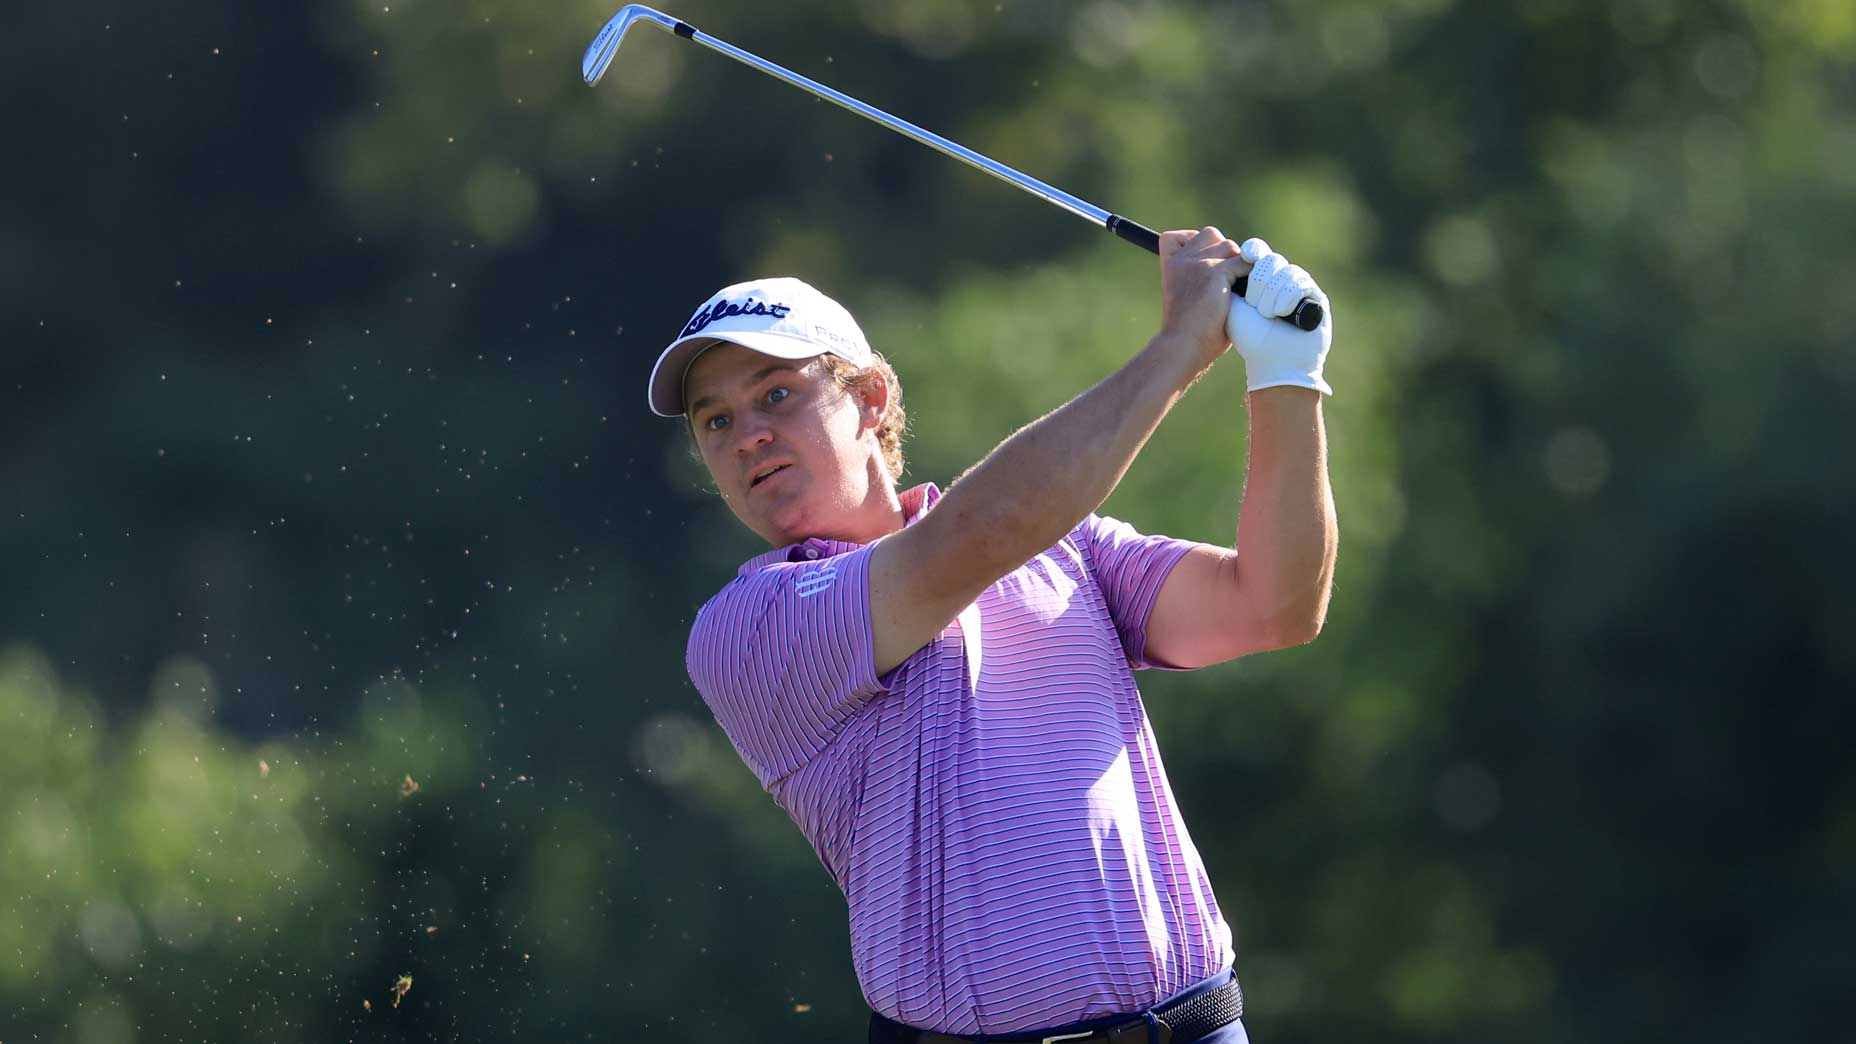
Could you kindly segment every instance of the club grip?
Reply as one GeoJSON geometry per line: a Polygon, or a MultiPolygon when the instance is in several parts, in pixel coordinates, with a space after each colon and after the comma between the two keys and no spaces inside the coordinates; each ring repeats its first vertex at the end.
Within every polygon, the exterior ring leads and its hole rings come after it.
{"type": "MultiPolygon", "coordinates": [[[[1106,227],[1118,237],[1158,255],[1159,251],[1159,235],[1154,230],[1112,214],[1106,221],[1106,227]]],[[[1291,323],[1306,332],[1318,328],[1324,317],[1322,306],[1310,299],[1304,299],[1287,315],[1280,318],[1291,323]]],[[[1232,292],[1241,297],[1247,292],[1248,275],[1237,278],[1232,292]]]]}

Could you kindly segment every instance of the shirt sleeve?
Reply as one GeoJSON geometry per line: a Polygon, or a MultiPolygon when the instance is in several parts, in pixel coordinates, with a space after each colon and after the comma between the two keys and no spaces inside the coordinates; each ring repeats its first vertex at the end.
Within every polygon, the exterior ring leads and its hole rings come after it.
{"type": "Polygon", "coordinates": [[[1185,553],[1196,546],[1194,542],[1161,535],[1144,535],[1127,523],[1108,517],[1091,514],[1077,528],[1094,578],[1105,599],[1131,668],[1181,669],[1145,658],[1146,623],[1165,579],[1185,553]]]}
{"type": "Polygon", "coordinates": [[[692,628],[686,657],[690,677],[738,752],[765,788],[806,764],[836,739],[850,718],[884,688],[874,674],[872,629],[868,609],[868,547],[822,560],[777,564],[735,579],[702,608],[692,628]]]}

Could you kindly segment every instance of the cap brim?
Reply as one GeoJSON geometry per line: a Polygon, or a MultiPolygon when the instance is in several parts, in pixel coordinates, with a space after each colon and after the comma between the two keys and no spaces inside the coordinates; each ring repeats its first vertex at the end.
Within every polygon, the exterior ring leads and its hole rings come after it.
{"type": "Polygon", "coordinates": [[[658,416],[675,417],[684,415],[684,384],[689,370],[699,356],[719,343],[733,343],[764,355],[785,360],[808,359],[831,351],[813,341],[784,334],[761,331],[698,334],[675,341],[661,354],[651,374],[648,389],[649,408],[658,416]]]}

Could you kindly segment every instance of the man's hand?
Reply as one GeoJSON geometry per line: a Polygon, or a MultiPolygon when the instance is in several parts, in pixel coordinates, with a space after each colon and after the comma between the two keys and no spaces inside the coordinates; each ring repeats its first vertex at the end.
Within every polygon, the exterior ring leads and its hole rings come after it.
{"type": "Polygon", "coordinates": [[[1162,264],[1163,316],[1161,336],[1191,347],[1200,370],[1208,366],[1232,344],[1226,326],[1235,300],[1231,290],[1238,277],[1250,273],[1253,262],[1242,257],[1237,243],[1224,237],[1214,226],[1197,231],[1184,230],[1163,232],[1158,239],[1162,264]]]}
{"type": "Polygon", "coordinates": [[[1326,295],[1307,272],[1271,250],[1267,242],[1253,237],[1242,244],[1239,257],[1252,265],[1244,302],[1230,310],[1226,332],[1246,362],[1248,391],[1283,386],[1309,388],[1325,395],[1333,392],[1321,374],[1332,339],[1332,310],[1326,295]],[[1324,308],[1324,319],[1315,330],[1305,331],[1280,318],[1291,313],[1302,299],[1312,299],[1324,308]]]}
{"type": "Polygon", "coordinates": [[[1161,337],[1189,346],[1199,371],[1207,367],[1233,343],[1246,361],[1248,390],[1293,385],[1332,394],[1321,373],[1332,338],[1332,311],[1326,295],[1305,270],[1272,251],[1265,241],[1253,237],[1240,246],[1209,225],[1200,231],[1180,230],[1161,233],[1163,316],[1161,337]],[[1304,331],[1283,320],[1306,297],[1322,305],[1326,314],[1316,331],[1304,331]],[[1246,295],[1240,300],[1230,292],[1238,277],[1249,275],[1246,295]]]}

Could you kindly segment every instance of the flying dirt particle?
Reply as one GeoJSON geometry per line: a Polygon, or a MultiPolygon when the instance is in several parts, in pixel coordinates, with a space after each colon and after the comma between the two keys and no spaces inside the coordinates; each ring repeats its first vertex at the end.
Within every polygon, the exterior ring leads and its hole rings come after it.
{"type": "Polygon", "coordinates": [[[419,784],[408,773],[400,785],[399,790],[402,798],[408,797],[419,790],[419,784]]]}
{"type": "Polygon", "coordinates": [[[390,990],[394,996],[393,1008],[397,1008],[402,998],[410,991],[413,981],[412,976],[403,974],[395,982],[390,990]]]}

